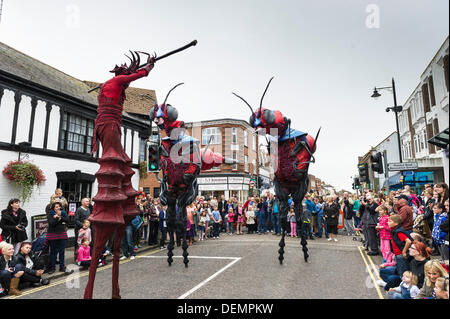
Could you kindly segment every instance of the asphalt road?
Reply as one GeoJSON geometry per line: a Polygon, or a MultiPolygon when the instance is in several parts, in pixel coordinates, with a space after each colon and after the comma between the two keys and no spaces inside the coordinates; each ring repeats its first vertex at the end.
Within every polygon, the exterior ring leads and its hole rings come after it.
{"type": "MultiPolygon", "coordinates": [[[[185,268],[181,258],[182,248],[175,248],[174,262],[170,268],[166,260],[166,250],[152,250],[139,255],[134,261],[126,260],[120,264],[120,285],[122,299],[272,299],[381,299],[385,295],[372,283],[378,278],[372,266],[381,262],[380,257],[370,258],[359,248],[361,244],[350,237],[338,235],[339,242],[329,242],[324,239],[308,240],[309,257],[308,263],[304,262],[299,239],[287,238],[284,264],[280,265],[278,259],[278,244],[280,237],[270,235],[235,235],[231,236],[222,233],[220,239],[198,242],[189,248],[189,268],[185,268]]],[[[12,298],[27,299],[82,299],[88,273],[85,271],[52,281],[50,285],[22,291],[24,295],[12,298]]],[[[93,298],[109,299],[111,295],[111,264],[98,269],[93,298]]]]}

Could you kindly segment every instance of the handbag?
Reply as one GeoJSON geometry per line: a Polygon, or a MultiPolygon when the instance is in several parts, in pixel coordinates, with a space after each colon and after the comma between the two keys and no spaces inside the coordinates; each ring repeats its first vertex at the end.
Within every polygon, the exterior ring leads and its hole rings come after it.
{"type": "Polygon", "coordinates": [[[143,222],[139,215],[137,215],[131,222],[133,228],[137,230],[142,226],[143,222]]]}

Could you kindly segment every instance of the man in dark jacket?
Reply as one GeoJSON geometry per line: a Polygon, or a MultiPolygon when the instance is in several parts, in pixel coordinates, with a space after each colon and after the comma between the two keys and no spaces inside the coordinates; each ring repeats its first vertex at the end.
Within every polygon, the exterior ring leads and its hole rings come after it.
{"type": "MultiPolygon", "coordinates": [[[[218,203],[218,209],[220,213],[222,220],[221,231],[225,231],[226,232],[225,216],[227,213],[227,202],[224,195],[221,195],[221,198],[219,202],[218,203]]],[[[248,207],[248,204],[247,205],[248,207]]]]}
{"type": "MultiPolygon", "coordinates": [[[[75,262],[77,262],[77,258],[78,244],[77,242],[79,230],[83,227],[83,221],[87,219],[91,215],[91,211],[89,207],[90,200],[87,198],[83,198],[81,201],[81,206],[76,210],[74,220],[75,218],[75,225],[74,232],[75,236],[74,257],[75,262]]],[[[93,229],[91,227],[91,240],[92,238],[92,233],[93,229]]]]}
{"type": "Polygon", "coordinates": [[[353,225],[353,214],[354,216],[353,209],[353,202],[351,198],[349,196],[348,192],[345,192],[343,197],[340,202],[342,211],[343,211],[344,215],[344,225],[348,236],[353,235],[355,233],[353,225]]]}
{"type": "Polygon", "coordinates": [[[378,218],[379,216],[376,210],[379,204],[375,203],[371,194],[367,194],[364,202],[363,200],[362,206],[364,206],[364,216],[367,223],[367,234],[368,246],[370,249],[369,255],[373,256],[375,255],[379,255],[377,236],[376,226],[378,222],[378,218]]]}

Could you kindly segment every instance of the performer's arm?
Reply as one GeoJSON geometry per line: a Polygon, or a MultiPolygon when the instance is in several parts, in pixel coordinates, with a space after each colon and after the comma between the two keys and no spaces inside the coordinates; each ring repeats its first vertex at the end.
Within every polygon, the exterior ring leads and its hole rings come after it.
{"type": "Polygon", "coordinates": [[[151,70],[153,69],[154,65],[154,59],[150,56],[147,62],[147,63],[144,67],[129,75],[120,75],[116,77],[118,83],[122,85],[126,85],[133,81],[148,75],[151,70]]]}

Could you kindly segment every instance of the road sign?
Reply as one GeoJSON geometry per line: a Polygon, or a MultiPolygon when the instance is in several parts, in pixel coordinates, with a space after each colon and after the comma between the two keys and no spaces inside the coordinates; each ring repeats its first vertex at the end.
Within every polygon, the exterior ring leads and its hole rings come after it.
{"type": "Polygon", "coordinates": [[[249,184],[250,187],[254,187],[256,185],[255,181],[251,180],[249,184]]]}
{"type": "Polygon", "coordinates": [[[388,170],[391,171],[414,170],[418,169],[418,165],[417,162],[405,162],[403,163],[388,163],[388,170]]]}

